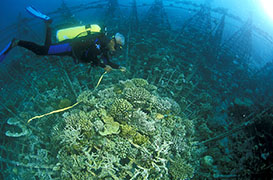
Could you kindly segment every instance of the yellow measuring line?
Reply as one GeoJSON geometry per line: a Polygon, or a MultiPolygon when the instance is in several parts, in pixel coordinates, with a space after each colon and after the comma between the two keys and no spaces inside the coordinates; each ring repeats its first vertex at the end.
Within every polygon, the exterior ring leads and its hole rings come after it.
{"type": "Polygon", "coordinates": [[[101,76],[95,88],[96,89],[99,85],[103,77],[107,72],[106,70],[101,76]]]}
{"type": "MultiPolygon", "coordinates": [[[[64,111],[72,108],[80,103],[81,102],[78,102],[74,104],[73,105],[62,109],[56,110],[53,111],[42,115],[36,116],[31,118],[27,121],[28,123],[35,119],[38,119],[52,114],[64,111]]],[[[107,72],[106,70],[101,76],[95,88],[96,89],[99,85],[103,77],[107,72]]]]}
{"type": "Polygon", "coordinates": [[[35,119],[42,118],[42,117],[50,115],[56,113],[64,111],[72,108],[80,103],[81,102],[78,102],[73,105],[62,109],[61,109],[50,112],[42,115],[36,116],[32,118],[27,121],[28,123],[33,120],[35,119]]]}

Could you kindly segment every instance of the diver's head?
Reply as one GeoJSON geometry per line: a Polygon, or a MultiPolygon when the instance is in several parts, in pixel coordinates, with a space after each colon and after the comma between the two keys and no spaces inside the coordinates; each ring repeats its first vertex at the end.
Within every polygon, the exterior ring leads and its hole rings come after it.
{"type": "Polygon", "coordinates": [[[123,47],[125,43],[125,38],[122,34],[118,33],[117,33],[113,36],[112,37],[112,38],[109,43],[109,48],[111,52],[116,52],[114,51],[118,50],[122,49],[122,45],[123,47]]]}
{"type": "Polygon", "coordinates": [[[118,45],[123,46],[124,46],[125,42],[125,37],[121,34],[120,33],[116,33],[114,37],[115,40],[118,45]]]}

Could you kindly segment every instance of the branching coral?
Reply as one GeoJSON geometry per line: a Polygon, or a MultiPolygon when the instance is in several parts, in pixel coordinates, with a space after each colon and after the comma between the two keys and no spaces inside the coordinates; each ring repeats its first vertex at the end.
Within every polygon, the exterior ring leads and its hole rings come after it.
{"type": "Polygon", "coordinates": [[[165,142],[167,141],[161,142],[160,140],[155,142],[155,144],[151,144],[150,148],[149,149],[143,146],[139,146],[130,141],[132,145],[138,149],[141,153],[141,158],[138,160],[134,161],[137,167],[135,171],[136,171],[134,175],[131,179],[135,179],[139,177],[141,177],[144,179],[164,179],[168,178],[169,171],[167,167],[168,158],[169,154],[170,146],[173,142],[165,142]],[[152,151],[152,153],[150,149],[154,150],[152,151]]]}
{"type": "Polygon", "coordinates": [[[93,92],[91,91],[85,91],[79,95],[77,99],[78,102],[82,102],[87,105],[94,106],[97,102],[97,100],[93,94],[93,92]]]}
{"type": "Polygon", "coordinates": [[[130,117],[132,109],[133,109],[133,107],[127,100],[120,98],[121,99],[116,99],[113,103],[110,109],[110,115],[111,115],[118,121],[122,121],[126,120],[130,117]]]}
{"type": "Polygon", "coordinates": [[[153,100],[153,105],[156,109],[158,112],[163,113],[167,113],[171,111],[172,107],[172,103],[166,98],[162,98],[154,97],[153,100]]]}
{"type": "Polygon", "coordinates": [[[115,98],[116,96],[115,91],[114,93],[114,88],[113,87],[111,88],[107,88],[103,90],[101,90],[98,92],[98,96],[104,99],[105,98],[115,98]]]}
{"type": "Polygon", "coordinates": [[[144,87],[144,88],[150,84],[145,80],[140,78],[135,78],[131,80],[137,87],[144,87]]]}
{"type": "Polygon", "coordinates": [[[138,87],[134,88],[125,88],[123,92],[123,95],[125,99],[126,99],[136,107],[143,107],[147,106],[148,103],[149,105],[149,100],[151,97],[151,96],[150,92],[145,89],[146,88],[141,87],[138,87]]]}
{"type": "Polygon", "coordinates": [[[132,126],[125,124],[127,125],[122,125],[121,128],[121,135],[129,140],[130,140],[139,145],[141,145],[147,143],[149,140],[147,136],[143,135],[136,131],[136,128],[133,128],[132,126]]]}
{"type": "Polygon", "coordinates": [[[176,156],[174,160],[171,161],[170,168],[170,174],[172,175],[173,179],[178,180],[185,180],[189,178],[192,178],[194,171],[193,167],[185,161],[183,159],[181,156],[176,156]]]}
{"type": "Polygon", "coordinates": [[[156,130],[155,127],[155,121],[151,118],[144,112],[139,109],[135,111],[134,111],[131,119],[131,123],[138,127],[139,131],[140,131],[145,134],[149,135],[150,134],[154,134],[152,133],[156,130]]]}
{"type": "Polygon", "coordinates": [[[129,141],[125,138],[117,136],[112,139],[113,141],[108,140],[108,142],[106,146],[106,148],[110,148],[107,150],[112,153],[120,158],[121,158],[122,161],[119,163],[124,164],[122,163],[126,164],[126,159],[130,158],[130,159],[134,158],[133,159],[137,158],[138,150],[138,149],[132,147],[129,141]],[[108,144],[109,142],[109,146],[108,144]]]}
{"type": "Polygon", "coordinates": [[[131,81],[133,80],[125,80],[127,81],[122,81],[118,82],[120,83],[121,86],[122,84],[123,89],[126,88],[134,88],[137,86],[131,81]]]}

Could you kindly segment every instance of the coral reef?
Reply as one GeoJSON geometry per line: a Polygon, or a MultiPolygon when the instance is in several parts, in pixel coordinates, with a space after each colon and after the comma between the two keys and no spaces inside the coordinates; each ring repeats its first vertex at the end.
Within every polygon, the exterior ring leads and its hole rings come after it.
{"type": "Polygon", "coordinates": [[[175,101],[167,98],[162,98],[154,93],[149,91],[149,83],[143,79],[139,79],[126,80],[97,92],[86,91],[80,94],[77,100],[83,103],[69,113],[64,113],[63,117],[64,121],[63,123],[64,127],[60,134],[54,137],[60,144],[57,156],[58,161],[55,165],[54,170],[60,174],[62,179],[148,179],[183,179],[192,178],[195,164],[191,164],[193,157],[195,147],[193,145],[194,127],[190,120],[179,118],[178,112],[179,107],[175,101]],[[182,150],[178,150],[182,144],[184,150],[187,150],[187,156],[182,156],[184,155],[182,150]],[[108,106],[100,106],[100,103],[105,101],[109,99],[108,106]],[[176,123],[179,128],[172,128],[176,125],[171,125],[176,123]],[[113,90],[118,87],[118,91],[113,90]]]}
{"type": "Polygon", "coordinates": [[[171,160],[170,169],[170,173],[175,180],[185,179],[190,178],[193,176],[194,171],[193,167],[186,162],[185,162],[181,156],[176,156],[174,160],[172,162],[171,160]]]}

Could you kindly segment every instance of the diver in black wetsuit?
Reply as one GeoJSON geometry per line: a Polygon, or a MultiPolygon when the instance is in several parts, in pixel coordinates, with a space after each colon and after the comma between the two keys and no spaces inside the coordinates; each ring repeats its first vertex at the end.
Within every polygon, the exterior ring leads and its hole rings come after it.
{"type": "Polygon", "coordinates": [[[91,33],[86,36],[74,38],[75,39],[68,39],[62,42],[54,44],[51,43],[51,30],[50,25],[52,21],[50,18],[45,20],[46,28],[46,35],[45,44],[42,46],[32,42],[14,39],[11,42],[3,54],[5,55],[13,48],[17,46],[23,47],[33,52],[37,55],[49,55],[66,56],[70,56],[78,63],[90,63],[95,66],[99,66],[103,68],[108,72],[112,70],[112,68],[116,69],[120,69],[120,70],[125,72],[126,68],[120,66],[110,61],[110,57],[116,50],[121,49],[125,42],[125,39],[123,35],[117,32],[110,40],[106,37],[105,33],[101,32],[92,34],[91,33]]]}
{"type": "Polygon", "coordinates": [[[86,36],[70,40],[66,40],[63,42],[55,44],[51,44],[51,29],[49,23],[46,24],[47,29],[46,38],[44,46],[41,46],[31,42],[19,40],[15,40],[15,45],[28,49],[38,55],[50,55],[67,56],[71,56],[76,62],[85,63],[90,63],[93,65],[103,67],[106,71],[110,71],[112,68],[117,69],[125,70],[125,68],[111,62],[110,59],[110,55],[123,45],[124,39],[122,35],[118,33],[109,40],[104,33],[91,34],[86,36]],[[98,56],[102,56],[99,59],[98,56]]]}

